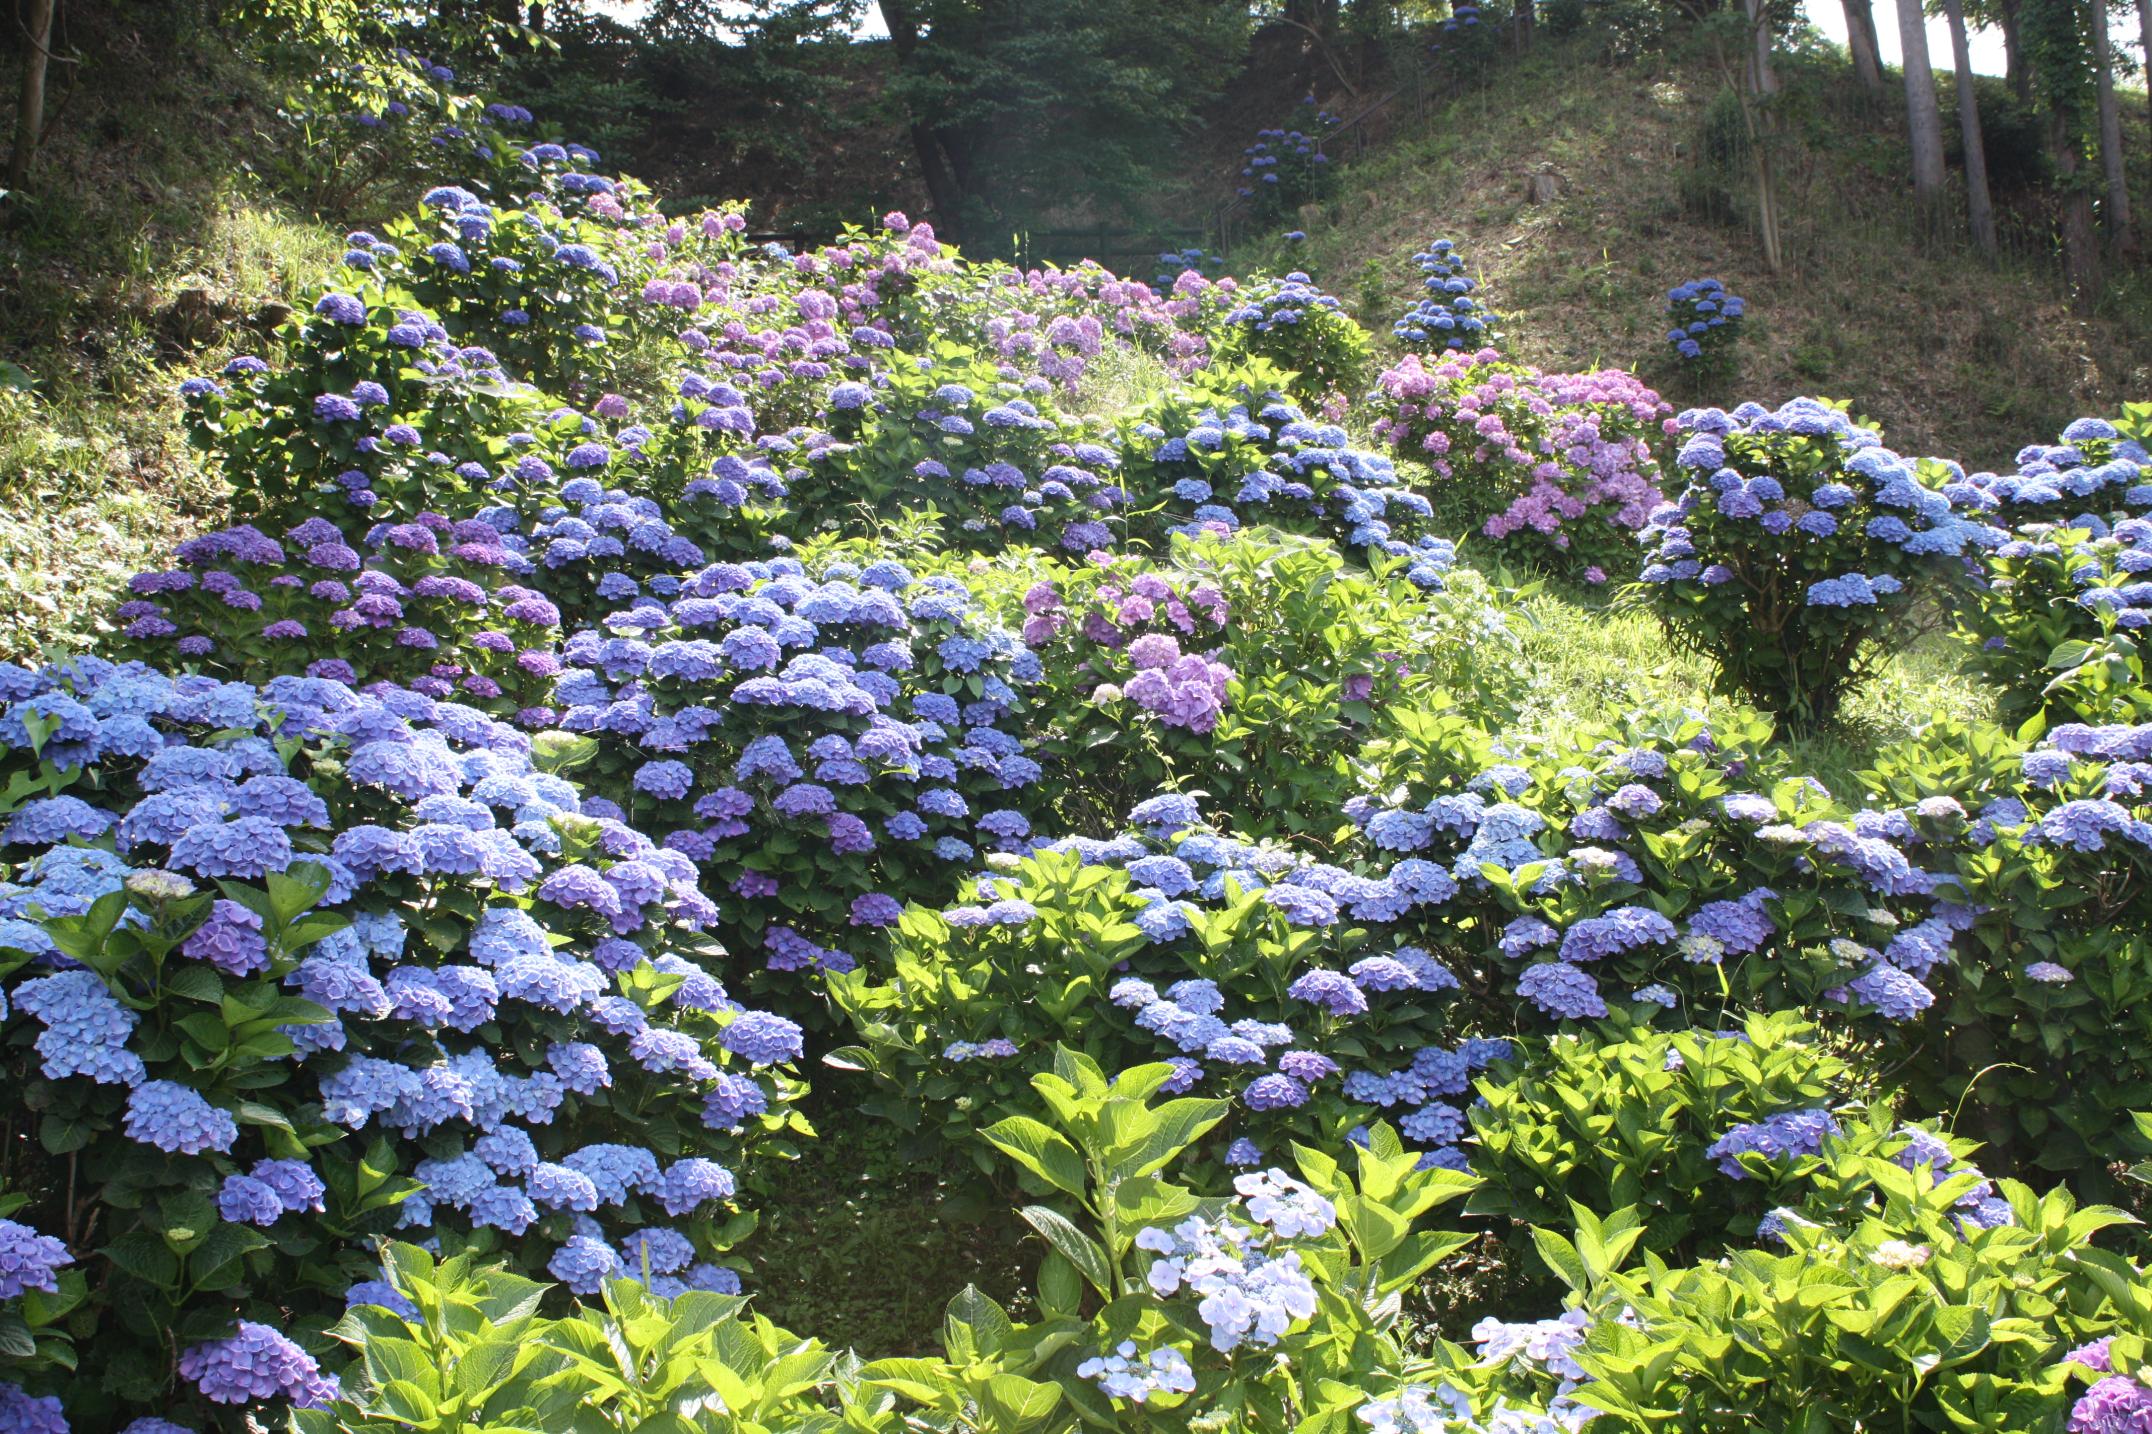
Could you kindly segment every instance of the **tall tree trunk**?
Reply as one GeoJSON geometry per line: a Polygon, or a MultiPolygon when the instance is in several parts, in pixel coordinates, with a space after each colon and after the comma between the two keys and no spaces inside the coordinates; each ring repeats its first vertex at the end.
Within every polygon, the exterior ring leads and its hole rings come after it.
{"type": "MultiPolygon", "coordinates": [[[[931,124],[915,119],[908,128],[941,238],[954,242],[960,235],[963,189],[951,167],[943,134],[931,124]]],[[[876,0],[900,68],[910,68],[919,43],[919,28],[909,0],[876,0]]]]}
{"type": "Polygon", "coordinates": [[[1742,107],[1756,174],[1758,228],[1767,267],[1775,275],[1784,265],[1772,146],[1772,115],[1767,102],[1779,87],[1771,62],[1771,39],[1766,0],[1744,0],[1744,9],[1750,33],[1743,65],[1741,95],[1742,107]]]}
{"type": "Polygon", "coordinates": [[[2099,275],[2090,192],[2077,182],[2081,161],[2080,147],[2066,116],[2056,111],[2048,116],[2050,150],[2062,198],[2062,240],[2064,275],[2072,309],[2081,312],[2089,311],[2098,292],[2099,275]]]}
{"type": "Polygon", "coordinates": [[[2108,246],[2117,255],[2128,250],[2131,243],[2131,217],[2119,112],[2115,89],[2107,0],[2092,0],[2091,21],[2097,77],[2097,110],[2101,158],[2105,188],[2105,215],[2108,246]]]}
{"type": "Polygon", "coordinates": [[[954,243],[958,235],[959,217],[962,208],[961,193],[948,167],[939,144],[931,127],[913,122],[909,130],[941,237],[954,243]]]}
{"type": "Polygon", "coordinates": [[[2152,108],[2152,0],[2136,0],[2140,32],[2140,44],[2145,56],[2147,71],[2147,88],[2148,108],[2152,108]]]}
{"type": "Polygon", "coordinates": [[[1985,158],[1984,143],[1961,0],[1942,0],[1951,35],[1957,105],[1967,185],[1969,224],[1974,241],[1980,252],[1993,258],[1998,248],[1996,227],[1985,158]]]}
{"type": "Polygon", "coordinates": [[[1857,81],[1868,92],[1879,92],[1884,84],[1880,59],[1879,43],[1874,20],[1871,0],[1843,0],[1847,23],[1849,51],[1857,81]]]}
{"type": "Polygon", "coordinates": [[[1776,95],[1780,89],[1772,59],[1772,37],[1765,0],[1744,0],[1744,9],[1749,25],[1749,44],[1747,64],[1752,91],[1761,98],[1776,95]]]}
{"type": "Polygon", "coordinates": [[[1920,0],[1897,0],[1915,201],[1923,227],[1933,225],[1941,209],[1944,197],[1945,171],[1940,114],[1926,38],[1925,18],[1920,0]]]}
{"type": "Polygon", "coordinates": [[[25,182],[43,136],[44,94],[53,29],[56,0],[29,0],[26,34],[30,47],[25,56],[13,147],[6,179],[10,188],[20,188],[25,182]]]}
{"type": "Polygon", "coordinates": [[[2023,50],[2020,17],[2019,0],[1998,0],[1997,13],[2005,51],[2006,78],[2020,103],[2029,103],[2031,99],[2031,75],[2023,50]]]}

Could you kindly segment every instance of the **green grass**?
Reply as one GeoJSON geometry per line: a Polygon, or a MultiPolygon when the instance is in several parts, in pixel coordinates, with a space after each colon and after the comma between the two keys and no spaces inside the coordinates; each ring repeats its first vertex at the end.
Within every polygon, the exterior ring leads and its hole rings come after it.
{"type": "MultiPolygon", "coordinates": [[[[79,60],[29,184],[0,204],[0,657],[19,658],[93,642],[126,575],[161,562],[176,539],[224,519],[225,485],[196,461],[181,427],[177,383],[259,343],[271,319],[330,275],[341,253],[340,228],[305,211],[269,179],[296,136],[277,119],[261,69],[188,6],[164,11],[71,14],[70,47],[79,60]]],[[[0,78],[0,105],[15,76],[0,78]]]]}
{"type": "Polygon", "coordinates": [[[945,1306],[967,1285],[975,1285],[1025,1319],[1024,1299],[1044,1250],[1014,1213],[1015,1201],[959,1153],[927,1137],[909,1141],[893,1126],[857,1111],[854,1104],[866,1094],[862,1077],[817,1069],[811,1099],[819,1137],[804,1144],[801,1159],[766,1176],[753,1202],[763,1224],[741,1250],[753,1268],[745,1280],[759,1311],[791,1330],[810,1331],[833,1345],[871,1351],[878,1356],[935,1353],[945,1306]]]}
{"type": "MultiPolygon", "coordinates": [[[[1515,726],[1538,733],[1609,720],[1627,713],[1692,711],[1709,721],[1752,710],[1711,691],[1712,665],[1705,657],[1675,648],[1649,609],[1611,597],[1546,585],[1508,606],[1505,612],[1523,644],[1527,689],[1515,726]]],[[[1858,773],[1870,766],[1878,750],[1908,738],[1937,716],[1972,721],[1993,717],[1994,695],[1983,683],[1961,671],[1961,648],[1947,633],[1916,628],[1899,635],[1868,683],[1855,690],[1835,724],[1815,734],[1781,734],[1778,743],[1798,770],[1815,777],[1844,799],[1859,797],[1858,773]]]]}
{"type": "MultiPolygon", "coordinates": [[[[125,278],[102,296],[83,291],[67,313],[43,316],[70,337],[45,341],[18,328],[4,351],[14,368],[0,371],[0,422],[0,657],[22,658],[50,646],[85,646],[104,626],[103,614],[129,574],[157,565],[177,539],[221,520],[226,489],[219,475],[204,471],[185,441],[176,389],[182,377],[215,367],[260,339],[247,322],[269,305],[292,303],[327,275],[342,250],[332,230],[230,191],[207,207],[192,240],[167,247],[137,246],[128,254],[125,278]]],[[[39,316],[17,314],[14,324],[35,324],[39,316]]]]}

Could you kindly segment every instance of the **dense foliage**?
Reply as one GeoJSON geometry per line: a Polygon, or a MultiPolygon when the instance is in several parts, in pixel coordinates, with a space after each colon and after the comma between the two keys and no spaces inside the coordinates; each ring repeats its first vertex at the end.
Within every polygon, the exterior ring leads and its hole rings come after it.
{"type": "MultiPolygon", "coordinates": [[[[1896,456],[1841,410],[1809,399],[1680,413],[1628,374],[1547,375],[1502,359],[1447,247],[1428,266],[1473,342],[1403,353],[1364,397],[1373,340],[1304,274],[1215,280],[1188,254],[1166,284],[970,261],[900,214],[806,254],[748,246],[737,206],[673,216],[585,148],[441,144],[410,214],[350,237],[342,275],[264,347],[183,387],[195,440],[233,485],[233,516],[115,594],[106,652],[0,671],[0,1048],[20,1098],[0,1203],[0,1429],[398,1429],[1176,1431],[2143,1428],[2152,1319],[2128,1197],[2152,1102],[2152,710],[2135,644],[2147,557],[2145,451],[2115,423],[2085,419],[2004,478],[1896,456]],[[865,1116],[969,1165],[1036,1237],[1020,1301],[955,1292],[932,1353],[840,1352],[753,1313],[773,1162],[813,1136],[810,1056],[867,1088],[865,1116]],[[1834,793],[1752,708],[1551,715],[1529,701],[1530,607],[1472,552],[1501,545],[1569,584],[1619,583],[1756,708],[1818,730],[1914,616],[1952,622],[2016,728],[1937,721],[1834,793]]],[[[1001,10],[943,6],[951,33],[1012,45],[1001,10]]],[[[487,115],[422,65],[429,117],[487,115]]]]}

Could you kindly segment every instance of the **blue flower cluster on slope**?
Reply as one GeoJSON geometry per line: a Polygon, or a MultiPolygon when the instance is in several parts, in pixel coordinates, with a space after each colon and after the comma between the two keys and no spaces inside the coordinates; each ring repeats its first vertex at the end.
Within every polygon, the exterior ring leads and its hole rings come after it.
{"type": "MultiPolygon", "coordinates": [[[[1460,894],[1433,915],[1450,924],[1468,910],[1494,926],[1499,956],[1518,963],[1517,992],[1547,1017],[1581,1021],[1608,1013],[1602,979],[1628,983],[1622,1000],[1664,1004],[1670,987],[1706,999],[1718,993],[1718,969],[1756,972],[1756,996],[1776,1006],[1859,996],[1863,1007],[1903,1021],[1934,1000],[1921,980],[1950,959],[1951,944],[1973,919],[1943,852],[1919,845],[1934,824],[1871,811],[1846,814],[1819,787],[1770,797],[1743,787],[1749,753],[1722,754],[1702,729],[1631,745],[1521,744],[1517,763],[1488,767],[1469,781],[1419,788],[1404,804],[1355,798],[1346,809],[1369,844],[1440,872],[1460,894]],[[1802,902],[1799,928],[1790,930],[1780,890],[1840,889],[1848,906],[1877,917],[1835,926],[1802,902]],[[1664,855],[1671,840],[1687,855],[1678,865],[1664,855]]],[[[1432,928],[1418,938],[1438,948],[1447,933],[1432,928]]]]}
{"type": "MultiPolygon", "coordinates": [[[[733,1197],[733,1172],[702,1156],[662,1159],[652,1151],[727,1137],[740,1151],[797,1089],[777,1068],[801,1054],[797,1027],[734,1003],[718,980],[668,946],[717,918],[688,856],[656,845],[532,762],[530,738],[472,708],[381,685],[362,693],[327,679],[279,677],[259,687],[83,658],[40,670],[0,664],[0,746],[18,770],[35,745],[96,777],[95,785],[19,808],[0,835],[15,881],[0,888],[0,942],[33,962],[8,992],[7,1021],[33,1029],[42,1081],[69,1084],[84,1116],[115,1125],[109,1160],[134,1147],[160,1152],[145,1182],[190,1181],[205,1166],[223,1220],[262,1227],[319,1215],[327,1186],[352,1179],[362,1135],[417,1182],[365,1207],[363,1231],[487,1228],[518,1235],[534,1269],[569,1231],[568,1211],[647,1238],[657,1214],[685,1218],[733,1197]],[[262,1034],[238,1059],[197,1059],[170,1034],[150,1043],[142,1009],[203,998],[230,1011],[268,1012],[262,1034]],[[143,957],[88,969],[69,958],[100,901],[141,942],[171,944],[161,986],[143,957]]],[[[328,1252],[328,1266],[371,1258],[357,1245],[328,1252]]],[[[203,1356],[203,1389],[213,1397],[215,1358],[203,1356]]]]}
{"type": "Polygon", "coordinates": [[[1422,275],[1425,296],[1414,303],[1393,325],[1393,337],[1407,347],[1475,351],[1499,343],[1498,316],[1474,296],[1479,283],[1468,275],[1465,261],[1450,239],[1439,239],[1412,257],[1422,275]]]}
{"type": "Polygon", "coordinates": [[[1039,677],[1039,658],[987,617],[961,582],[944,576],[917,579],[900,563],[829,564],[814,578],[795,560],[712,565],[682,581],[670,602],[644,593],[564,644],[569,671],[557,687],[564,730],[596,736],[605,747],[599,765],[641,821],[663,831],[666,846],[692,855],[731,895],[728,930],[763,950],[770,970],[851,969],[857,947],[895,919],[899,900],[942,874],[948,883],[985,850],[1022,850],[1030,831],[1023,793],[1041,774],[1009,727],[1019,703],[1017,687],[1039,677]]]}
{"type": "Polygon", "coordinates": [[[1672,325],[1664,337],[1678,358],[1689,361],[1702,360],[1709,354],[1720,352],[1731,343],[1746,313],[1746,301],[1728,291],[1716,277],[1683,282],[1668,291],[1665,308],[1672,325]]]}
{"type": "Polygon", "coordinates": [[[2098,418],[2079,418],[2065,429],[2058,444],[2030,444],[2015,455],[2016,472],[2002,474],[1978,472],[1960,478],[1964,490],[1946,489],[1965,506],[1983,511],[1991,520],[2016,530],[2035,523],[2086,528],[2098,536],[2121,514],[2152,510],[2152,456],[2135,440],[2124,438],[2112,424],[2098,418]]]}
{"type": "Polygon", "coordinates": [[[1164,500],[1169,532],[1231,532],[1257,522],[1330,537],[1344,544],[1403,560],[1414,584],[1438,591],[1455,560],[1455,543],[1431,534],[1432,506],[1400,477],[1387,454],[1355,447],[1342,427],[1313,421],[1282,395],[1270,394],[1261,404],[1220,407],[1165,404],[1129,430],[1129,483],[1136,492],[1164,500]]]}
{"type": "MultiPolygon", "coordinates": [[[[1403,1106],[1402,1131],[1438,1164],[1461,1164],[1462,1111],[1440,1098],[1464,1095],[1471,1072],[1508,1054],[1507,1042],[1468,1040],[1453,1048],[1429,1043],[1442,1022],[1436,1008],[1460,989],[1459,977],[1425,950],[1408,944],[1326,964],[1310,958],[1274,967],[1269,984],[1226,983],[1208,974],[1206,953],[1225,942],[1240,950],[1269,939],[1296,945],[1295,931],[1329,939],[1360,923],[1391,922],[1415,907],[1440,905],[1456,886],[1432,864],[1408,859],[1383,876],[1365,876],[1307,858],[1283,846],[1246,842],[1205,828],[1193,799],[1166,793],[1132,809],[1130,832],[1109,841],[1072,837],[1045,843],[1040,850],[1071,853],[1085,865],[1125,871],[1142,950],[1104,993],[1137,1042],[1164,1046],[1176,1071],[1169,1090],[1233,1090],[1257,1127],[1293,1126],[1297,1114],[1342,1129],[1374,1119],[1374,1110],[1403,1106]]],[[[979,894],[1048,899],[1007,876],[980,877],[979,894]]],[[[966,907],[945,914],[952,924],[963,924],[966,907]]]]}

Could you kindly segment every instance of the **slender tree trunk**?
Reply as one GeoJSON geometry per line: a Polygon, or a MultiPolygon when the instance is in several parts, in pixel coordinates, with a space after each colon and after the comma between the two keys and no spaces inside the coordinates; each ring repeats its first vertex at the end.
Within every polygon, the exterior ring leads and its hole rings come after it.
{"type": "Polygon", "coordinates": [[[1742,69],[1740,99],[1756,175],[1758,229],[1768,271],[1779,274],[1783,266],[1782,234],[1777,200],[1772,139],[1772,116],[1767,101],[1779,88],[1771,62],[1771,40],[1765,0],[1744,0],[1744,9],[1750,32],[1742,69]]]}
{"type": "Polygon", "coordinates": [[[44,91],[51,45],[56,0],[29,0],[26,34],[30,46],[25,58],[13,147],[7,174],[8,187],[17,189],[24,185],[43,136],[44,91]]]}
{"type": "Polygon", "coordinates": [[[1940,114],[1926,38],[1925,17],[1920,0],[1897,0],[1915,201],[1923,226],[1934,225],[1944,200],[1945,170],[1940,114]]]}
{"type": "MultiPolygon", "coordinates": [[[[944,135],[934,126],[915,118],[908,127],[941,237],[954,242],[960,235],[963,186],[952,170],[944,135]]],[[[919,29],[908,0],[877,0],[900,68],[910,68],[918,46],[919,29]]]]}
{"type": "Polygon", "coordinates": [[[1880,92],[1884,83],[1881,67],[1879,45],[1873,14],[1871,0],[1843,0],[1847,23],[1849,51],[1857,81],[1867,92],[1880,92]]]}
{"type": "Polygon", "coordinates": [[[2107,0],[2092,0],[2092,29],[2097,78],[2097,110],[2101,158],[2105,188],[2105,218],[2109,251],[2120,255],[2131,246],[2131,219],[2119,111],[2115,88],[2107,0]]]}
{"type": "Polygon", "coordinates": [[[1960,122],[1968,198],[1969,225],[1976,247],[1984,254],[1993,258],[1998,248],[1996,227],[1985,158],[1984,143],[1961,0],[1942,0],[1951,35],[1958,116],[1960,122]]]}
{"type": "Polygon", "coordinates": [[[2147,68],[2147,87],[2148,109],[2152,109],[2152,0],[2136,0],[2140,34],[2140,44],[2144,52],[2147,68]]]}
{"type": "Polygon", "coordinates": [[[1752,91],[1760,97],[1774,96],[1780,89],[1772,59],[1772,37],[1764,0],[1744,0],[1744,9],[1748,20],[1750,45],[1747,60],[1752,91]]]}
{"type": "Polygon", "coordinates": [[[2064,276],[2072,308],[2080,313],[2089,311],[2099,289],[2098,258],[2095,244],[2091,194],[2076,182],[2081,162],[2080,149],[2065,115],[2052,112],[2049,118],[2050,150],[2062,198],[2062,239],[2064,276]]]}
{"type": "Polygon", "coordinates": [[[2023,104],[2031,101],[2031,77],[2022,46],[2019,0],[1998,0],[1997,13],[2005,51],[2006,77],[2016,98],[2023,104]]]}

